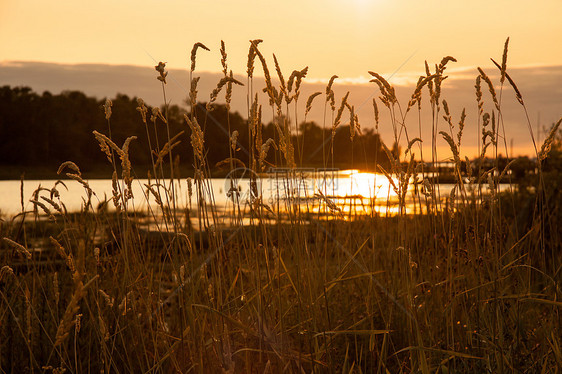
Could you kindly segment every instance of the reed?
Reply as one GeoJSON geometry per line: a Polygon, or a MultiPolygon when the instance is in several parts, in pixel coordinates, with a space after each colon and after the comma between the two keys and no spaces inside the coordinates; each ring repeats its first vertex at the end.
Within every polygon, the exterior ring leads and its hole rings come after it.
{"type": "MultiPolygon", "coordinates": [[[[171,134],[167,109],[151,108],[138,100],[139,123],[148,136],[151,167],[142,195],[132,196],[133,185],[140,178],[129,158],[136,135],[129,136],[120,148],[111,137],[112,102],[108,100],[103,108],[108,127],[92,133],[113,168],[113,194],[103,202],[82,176],[79,165],[67,160],[57,171],[70,180],[56,182],[52,188],[38,187],[32,196],[33,210],[0,222],[0,316],[0,367],[2,371],[99,372],[423,372],[548,372],[562,369],[560,318],[561,245],[557,228],[561,221],[558,164],[562,147],[558,120],[537,152],[536,173],[529,176],[530,186],[504,191],[499,189],[517,165],[515,159],[501,165],[498,154],[503,126],[501,92],[481,67],[475,73],[475,108],[457,112],[441,97],[447,63],[457,61],[448,55],[431,72],[429,64],[406,103],[401,103],[392,84],[378,73],[369,72],[381,95],[373,100],[373,118],[360,119],[349,92],[336,101],[333,75],[326,86],[323,102],[314,101],[320,91],[307,98],[304,120],[314,105],[323,105],[327,150],[322,149],[324,167],[338,160],[337,134],[348,124],[353,147],[362,147],[362,131],[370,127],[392,129],[394,146],[382,145],[389,163],[376,162],[381,173],[369,187],[375,190],[383,178],[390,187],[386,198],[363,202],[352,196],[339,196],[325,183],[315,187],[308,199],[303,199],[307,179],[297,166],[305,153],[306,132],[292,132],[299,116],[298,99],[308,68],[284,74],[277,58],[273,56],[277,78],[271,77],[258,40],[251,41],[247,63],[248,149],[243,149],[239,132],[224,123],[229,157],[218,164],[231,173],[223,191],[231,199],[223,212],[216,206],[210,181],[211,167],[207,158],[210,133],[207,124],[224,88],[228,112],[234,85],[241,85],[229,70],[225,43],[219,46],[223,75],[204,106],[197,103],[199,77],[193,77],[198,49],[210,50],[199,42],[191,49],[189,105],[192,111],[184,116],[186,130],[171,134]],[[192,175],[175,173],[173,152],[179,142],[191,142],[195,158],[192,175]],[[79,183],[85,192],[81,212],[68,212],[57,191],[67,183],[79,183]],[[454,189],[446,195],[429,165],[445,158],[454,164],[454,189]],[[478,123],[479,157],[471,161],[462,154],[468,123],[478,123]],[[268,202],[263,183],[270,166],[285,172],[274,179],[287,195],[268,202]],[[268,109],[274,116],[275,133],[271,139],[264,132],[262,113],[268,109]],[[257,87],[254,73],[256,57],[265,77],[265,87],[257,87]],[[435,145],[439,136],[449,145],[449,152],[439,154],[435,145]],[[430,106],[432,122],[421,124],[421,111],[430,106]],[[486,112],[482,84],[488,87],[491,109],[486,112]],[[158,143],[157,131],[166,125],[166,144],[158,143]],[[421,137],[421,127],[432,126],[432,140],[421,137]],[[431,156],[421,153],[422,142],[432,143],[431,156]],[[250,184],[246,198],[238,187],[243,180],[250,184]],[[149,200],[157,202],[141,212],[136,208],[149,200]],[[412,135],[411,123],[419,126],[420,136],[412,135]],[[181,193],[189,199],[186,207],[180,204],[181,193]],[[260,103],[262,88],[268,102],[260,103]]],[[[499,87],[507,80],[520,104],[526,104],[509,74],[506,40],[500,70],[499,87]]],[[[166,73],[164,62],[155,67],[165,95],[166,73]]]]}

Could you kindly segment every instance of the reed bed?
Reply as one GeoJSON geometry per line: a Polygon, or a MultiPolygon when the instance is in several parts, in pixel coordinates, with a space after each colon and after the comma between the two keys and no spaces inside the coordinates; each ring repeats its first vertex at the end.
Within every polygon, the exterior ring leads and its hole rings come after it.
{"type": "MultiPolygon", "coordinates": [[[[376,72],[369,72],[381,95],[374,100],[375,127],[389,126],[399,147],[384,148],[390,166],[378,166],[397,197],[397,214],[359,214],[343,209],[327,190],[316,190],[317,210],[312,213],[299,202],[299,173],[305,139],[295,126],[314,105],[324,106],[324,128],[332,130],[332,138],[325,138],[324,167],[329,170],[337,156],[333,136],[347,122],[352,142],[362,131],[351,96],[334,97],[334,75],[325,90],[303,99],[299,93],[308,68],[285,74],[274,55],[275,79],[259,47],[261,40],[250,41],[246,82],[236,80],[228,67],[226,47],[221,42],[223,76],[204,107],[197,105],[196,57],[210,48],[198,42],[191,51],[189,112],[185,117],[185,134],[171,134],[167,125],[167,105],[151,110],[139,99],[139,120],[150,141],[156,131],[167,131],[165,144],[150,143],[152,166],[142,196],[133,196],[132,187],[138,177],[129,159],[129,145],[136,140],[134,133],[120,146],[111,137],[112,102],[107,100],[104,110],[108,127],[93,134],[113,168],[113,194],[98,207],[99,198],[73,162],[64,163],[57,172],[66,179],[36,190],[31,199],[35,209],[5,220],[0,225],[0,371],[5,372],[169,372],[236,373],[315,372],[344,373],[555,372],[562,370],[560,218],[554,181],[559,180],[546,166],[560,146],[557,122],[542,146],[536,145],[535,177],[523,188],[513,185],[506,194],[498,184],[509,175],[512,164],[500,169],[498,154],[507,151],[501,106],[503,90],[513,89],[523,109],[526,102],[507,71],[507,40],[499,68],[501,80],[494,83],[480,67],[475,80],[475,107],[453,114],[441,93],[447,66],[457,60],[447,56],[420,78],[408,104],[400,103],[391,84],[376,72]],[[250,196],[242,202],[233,179],[228,226],[215,208],[210,182],[212,166],[206,160],[206,121],[212,114],[214,102],[223,95],[229,108],[233,84],[246,86],[250,150],[245,155],[237,145],[238,132],[223,124],[230,135],[230,157],[222,163],[229,171],[243,168],[250,180],[250,196]],[[271,166],[288,169],[283,182],[292,187],[288,198],[271,203],[262,198],[259,176],[271,166]],[[429,176],[426,165],[449,157],[455,165],[455,188],[451,197],[440,196],[439,184],[429,176]],[[477,122],[481,138],[479,163],[460,158],[465,121],[477,122]],[[194,153],[194,173],[181,176],[175,167],[174,147],[181,141],[191,141],[194,153]],[[66,183],[80,183],[85,190],[81,212],[67,212],[58,192],[66,183]],[[422,139],[406,121],[425,107],[432,111],[432,139],[422,139]],[[262,139],[262,112],[274,113],[276,133],[272,139],[262,139]],[[176,180],[188,179],[189,207],[179,206],[176,180]],[[135,202],[154,198],[158,207],[143,213],[135,209],[135,202]],[[437,154],[437,139],[443,139],[451,146],[449,155],[437,154]],[[254,73],[263,72],[266,87],[256,85],[254,73]],[[421,141],[432,144],[432,154],[422,154],[421,141]],[[381,111],[390,113],[390,123],[378,123],[381,111]],[[149,221],[157,230],[145,230],[140,223],[149,221]],[[298,114],[299,102],[306,100],[306,112],[298,114]],[[195,114],[205,109],[205,123],[195,114]],[[407,210],[407,201],[414,201],[414,211],[407,210]],[[492,167],[484,167],[484,160],[492,160],[492,167]],[[262,90],[268,99],[260,101],[262,90]]],[[[166,66],[160,62],[155,68],[166,103],[166,66]]]]}

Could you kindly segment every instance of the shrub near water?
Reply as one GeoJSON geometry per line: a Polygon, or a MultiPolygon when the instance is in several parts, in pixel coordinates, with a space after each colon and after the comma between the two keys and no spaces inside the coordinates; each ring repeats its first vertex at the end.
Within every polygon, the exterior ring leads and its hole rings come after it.
{"type": "MultiPolygon", "coordinates": [[[[396,145],[403,141],[404,153],[384,147],[387,164],[379,167],[398,197],[397,215],[381,216],[373,209],[367,215],[347,210],[324,189],[310,205],[298,204],[298,192],[272,204],[264,200],[256,179],[269,163],[295,171],[304,139],[287,121],[299,102],[300,87],[308,69],[296,70],[285,80],[278,62],[274,57],[279,86],[274,85],[257,39],[250,44],[247,75],[249,155],[244,155],[238,147],[237,134],[227,122],[229,156],[223,163],[230,171],[241,166],[249,168],[251,194],[246,202],[239,200],[234,181],[229,192],[233,202],[226,217],[213,204],[205,129],[215,101],[224,89],[228,109],[234,84],[238,84],[228,67],[224,43],[220,45],[224,75],[204,109],[197,105],[196,55],[207,48],[198,42],[192,50],[190,112],[185,118],[185,130],[191,137],[169,132],[167,106],[150,110],[139,100],[138,111],[149,141],[164,130],[166,142],[149,142],[152,165],[144,196],[133,196],[132,187],[136,176],[128,154],[135,135],[118,145],[111,138],[112,102],[105,102],[106,130],[94,134],[113,169],[113,195],[97,207],[99,199],[73,162],[62,164],[59,173],[73,179],[38,188],[32,197],[34,209],[2,222],[0,289],[0,366],[3,371],[99,372],[400,372],[551,371],[562,366],[560,319],[559,192],[551,186],[561,178],[555,166],[560,160],[559,121],[542,147],[536,146],[537,160],[530,186],[501,194],[498,187],[514,164],[498,167],[503,127],[499,96],[506,78],[524,107],[523,97],[507,72],[507,41],[500,65],[500,93],[481,68],[475,81],[482,155],[471,163],[460,158],[465,114],[457,127],[441,92],[446,66],[455,59],[448,57],[421,78],[404,112],[391,86],[380,74],[370,73],[382,96],[372,102],[378,131],[379,110],[389,111],[394,134],[396,145]],[[423,140],[412,135],[400,138],[407,114],[421,109],[423,92],[427,91],[434,120],[432,146],[431,162],[439,159],[435,144],[437,133],[450,145],[456,185],[450,197],[441,196],[427,164],[415,162],[414,154],[423,140]],[[179,141],[191,141],[195,172],[188,177],[189,207],[178,205],[180,191],[171,179],[184,178],[175,167],[175,148],[179,141]],[[84,188],[84,202],[80,213],[68,213],[57,192],[67,183],[80,183],[84,188]],[[275,114],[273,139],[263,139],[261,115],[267,104],[275,114]],[[263,70],[269,103],[260,104],[253,76],[257,64],[263,70]],[[136,202],[149,198],[156,202],[157,210],[135,211],[136,202]],[[482,87],[490,91],[494,109],[484,113],[482,87]],[[412,212],[405,205],[413,200],[412,212]]],[[[324,105],[326,122],[322,126],[332,132],[322,153],[324,168],[338,162],[334,138],[348,113],[351,142],[362,132],[348,94],[337,100],[332,89],[333,77],[325,92],[309,97],[304,118],[313,104],[324,105]]],[[[162,62],[156,66],[165,101],[167,72],[162,62]]],[[[295,173],[287,172],[286,184],[300,185],[295,173]]]]}

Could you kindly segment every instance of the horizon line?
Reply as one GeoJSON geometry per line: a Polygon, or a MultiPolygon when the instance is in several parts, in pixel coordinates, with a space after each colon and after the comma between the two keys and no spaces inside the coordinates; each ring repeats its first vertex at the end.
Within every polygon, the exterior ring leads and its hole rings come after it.
{"type": "MultiPolygon", "coordinates": [[[[150,69],[154,66],[125,63],[117,64],[113,63],[91,62],[62,62],[31,60],[0,60],[0,68],[5,67],[13,67],[15,68],[28,66],[33,64],[40,65],[47,65],[63,67],[102,67],[117,68],[122,67],[144,69],[150,69]]],[[[412,70],[408,71],[396,73],[393,75],[394,85],[407,87],[414,86],[420,76],[425,76],[425,71],[419,70],[412,70]]],[[[448,76],[452,80],[461,80],[473,78],[472,74],[470,77],[462,73],[467,73],[471,71],[477,72],[478,65],[467,65],[463,66],[451,66],[446,69],[457,76],[448,76]]],[[[334,81],[333,85],[356,85],[361,86],[368,85],[371,78],[367,75],[361,75],[354,77],[339,77],[334,81]]],[[[548,69],[555,68],[562,68],[562,64],[533,63],[510,66],[508,64],[508,70],[548,69]]],[[[303,84],[327,84],[331,77],[325,78],[317,78],[313,77],[304,79],[303,84]]],[[[218,75],[222,75],[222,71],[202,70],[196,70],[197,74],[218,75]]],[[[170,72],[178,73],[182,72],[189,73],[189,68],[180,68],[172,67],[166,70],[170,72]]],[[[261,79],[265,79],[264,75],[256,72],[254,78],[261,79]]],[[[248,77],[244,74],[234,73],[235,76],[242,77],[248,77]]],[[[499,74],[494,67],[493,71],[491,75],[499,74]]],[[[272,80],[279,81],[278,77],[272,75],[272,80]]],[[[381,74],[383,77],[386,73],[382,72],[381,74]]]]}

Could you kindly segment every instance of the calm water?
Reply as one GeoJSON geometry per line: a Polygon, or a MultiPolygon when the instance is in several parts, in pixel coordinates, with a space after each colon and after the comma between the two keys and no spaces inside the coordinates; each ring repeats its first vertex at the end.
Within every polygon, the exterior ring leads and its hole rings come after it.
{"type": "MultiPolygon", "coordinates": [[[[326,208],[325,199],[317,197],[319,192],[335,203],[343,212],[352,212],[358,214],[371,214],[373,210],[381,214],[398,212],[398,199],[386,176],[349,170],[319,174],[314,172],[302,173],[295,177],[288,178],[286,174],[275,174],[263,175],[257,178],[256,188],[264,203],[277,212],[278,207],[281,211],[290,205],[298,204],[310,212],[317,212],[326,208]]],[[[219,211],[229,211],[235,202],[239,202],[241,207],[248,207],[252,195],[248,176],[242,175],[241,179],[219,178],[210,178],[203,187],[205,203],[214,205],[219,211]]],[[[21,181],[17,180],[0,181],[0,213],[5,216],[12,216],[22,211],[21,181]]],[[[65,180],[63,185],[59,183],[56,188],[60,195],[60,200],[69,212],[81,210],[88,195],[82,185],[72,180],[65,180]]],[[[138,211],[159,210],[152,195],[147,198],[146,184],[148,180],[133,180],[133,193],[134,199],[129,202],[129,208],[138,211]]],[[[29,200],[33,198],[33,192],[40,187],[47,189],[40,192],[40,196],[50,197],[49,191],[55,186],[56,180],[29,180],[24,182],[23,197],[23,209],[29,211],[33,209],[33,205],[29,200]]],[[[178,209],[189,207],[194,209],[197,205],[197,195],[194,188],[190,199],[188,183],[185,179],[174,184],[176,200],[178,209]]],[[[91,198],[94,208],[106,200],[110,200],[112,196],[112,181],[103,179],[87,181],[95,195],[91,198]]],[[[438,188],[441,198],[449,195],[454,185],[442,184],[438,188]]],[[[408,212],[413,210],[413,186],[410,186],[406,203],[408,212]]]]}

